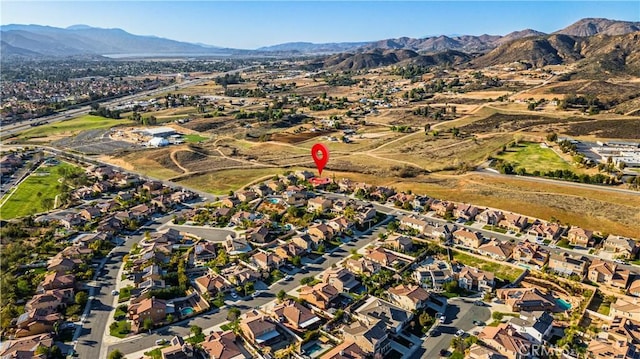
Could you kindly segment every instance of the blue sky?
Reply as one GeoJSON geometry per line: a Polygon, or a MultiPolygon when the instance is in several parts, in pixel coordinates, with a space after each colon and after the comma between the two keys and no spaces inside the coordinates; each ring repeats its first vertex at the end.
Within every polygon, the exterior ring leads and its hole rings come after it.
{"type": "Polygon", "coordinates": [[[211,1],[138,1],[5,1],[0,2],[0,23],[36,24],[63,27],[79,24],[108,28],[121,28],[134,34],[159,36],[184,41],[238,48],[251,48],[293,41],[321,42],[368,41],[404,36],[415,37],[443,34],[492,34],[503,35],[512,31],[528,28],[546,32],[553,32],[585,17],[601,17],[621,20],[640,21],[640,1],[492,1],[419,1],[397,2],[369,1],[344,2],[332,1],[260,1],[256,2],[240,1],[225,2],[211,1]]]}

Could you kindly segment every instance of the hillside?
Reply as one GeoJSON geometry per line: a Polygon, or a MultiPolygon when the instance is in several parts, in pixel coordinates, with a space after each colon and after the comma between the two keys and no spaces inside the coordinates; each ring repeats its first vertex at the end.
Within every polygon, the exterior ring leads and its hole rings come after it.
{"type": "Polygon", "coordinates": [[[582,37],[591,36],[599,34],[608,35],[623,35],[628,33],[640,31],[640,22],[635,22],[611,20],[602,18],[584,18],[565,28],[554,33],[582,37]]]}
{"type": "Polygon", "coordinates": [[[26,56],[63,57],[67,56],[82,55],[124,54],[141,53],[165,54],[178,53],[190,54],[228,52],[224,49],[219,49],[150,36],[141,36],[132,34],[120,29],[104,29],[85,26],[73,26],[66,29],[46,26],[30,25],[5,25],[0,28],[3,44],[2,53],[3,57],[26,56]]]}
{"type": "Polygon", "coordinates": [[[469,54],[457,51],[446,51],[431,55],[421,55],[414,51],[405,49],[393,50],[384,50],[378,49],[372,51],[360,53],[344,53],[331,56],[325,59],[320,65],[322,68],[341,71],[355,71],[363,69],[393,65],[403,65],[412,64],[424,66],[455,65],[461,64],[471,59],[469,54]]]}
{"type": "Polygon", "coordinates": [[[557,34],[541,37],[528,38],[517,40],[507,43],[472,61],[471,66],[478,68],[496,65],[505,65],[515,63],[523,63],[533,67],[538,67],[549,65],[574,63],[578,62],[585,73],[608,72],[614,73],[633,72],[637,74],[640,67],[640,32],[616,36],[598,35],[587,37],[580,37],[557,34]]]}

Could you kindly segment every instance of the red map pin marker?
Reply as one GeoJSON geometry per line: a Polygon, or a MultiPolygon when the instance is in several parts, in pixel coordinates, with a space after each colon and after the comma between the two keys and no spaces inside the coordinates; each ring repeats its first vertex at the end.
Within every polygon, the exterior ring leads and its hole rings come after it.
{"type": "Polygon", "coordinates": [[[318,143],[312,146],[311,153],[312,157],[318,169],[320,176],[329,158],[329,152],[327,148],[324,144],[318,143]]]}

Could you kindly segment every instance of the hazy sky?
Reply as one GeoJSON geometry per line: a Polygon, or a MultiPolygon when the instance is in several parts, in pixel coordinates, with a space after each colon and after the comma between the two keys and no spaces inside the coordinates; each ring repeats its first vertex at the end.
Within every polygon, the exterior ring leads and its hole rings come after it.
{"type": "Polygon", "coordinates": [[[566,2],[522,1],[420,1],[398,2],[366,1],[347,2],[329,1],[260,1],[256,2],[238,1],[223,2],[213,1],[67,1],[2,1],[0,3],[1,24],[36,24],[63,27],[79,24],[108,28],[121,28],[134,34],[159,36],[184,41],[238,48],[251,48],[293,41],[321,42],[368,41],[402,36],[417,37],[442,34],[492,34],[503,35],[511,31],[529,28],[546,32],[555,31],[585,17],[601,17],[620,20],[640,21],[640,1],[570,1],[566,2]]]}

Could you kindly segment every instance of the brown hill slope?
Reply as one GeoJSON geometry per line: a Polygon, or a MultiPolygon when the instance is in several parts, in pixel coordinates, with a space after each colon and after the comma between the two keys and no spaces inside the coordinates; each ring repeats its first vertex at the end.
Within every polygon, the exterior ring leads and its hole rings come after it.
{"type": "Polygon", "coordinates": [[[619,21],[601,18],[586,18],[580,20],[565,28],[555,32],[557,34],[561,34],[580,37],[591,36],[599,34],[608,35],[620,35],[640,31],[640,22],[619,21]]]}

